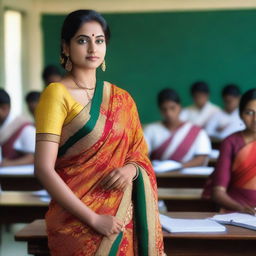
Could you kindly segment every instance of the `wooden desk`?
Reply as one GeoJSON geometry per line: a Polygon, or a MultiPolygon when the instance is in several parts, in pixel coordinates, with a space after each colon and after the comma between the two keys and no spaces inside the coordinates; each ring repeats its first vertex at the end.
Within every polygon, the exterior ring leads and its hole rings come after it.
{"type": "Polygon", "coordinates": [[[10,223],[14,223],[23,222],[28,223],[36,219],[40,218],[44,218],[46,212],[48,208],[48,202],[42,201],[39,197],[32,194],[32,192],[5,191],[0,194],[0,222],[5,224],[10,223]]]}
{"type": "Polygon", "coordinates": [[[182,173],[179,171],[170,171],[172,172],[158,173],[156,174],[157,182],[158,187],[165,188],[165,187],[170,188],[203,188],[206,181],[208,177],[208,175],[190,174],[186,174],[182,173]]]}
{"type": "Polygon", "coordinates": [[[43,188],[41,184],[40,184],[38,180],[34,175],[30,174],[9,174],[11,175],[5,174],[0,174],[0,179],[1,189],[5,191],[26,191],[39,190],[43,188]]]}
{"type": "Polygon", "coordinates": [[[175,211],[185,211],[204,212],[208,212],[217,211],[218,209],[215,203],[209,200],[202,199],[201,196],[203,190],[201,189],[195,188],[189,189],[185,188],[158,188],[158,199],[160,200],[164,200],[166,206],[168,211],[172,212],[175,211]]]}
{"type": "MultiPolygon", "coordinates": [[[[246,229],[233,226],[227,226],[227,233],[200,234],[186,233],[173,234],[164,232],[165,251],[167,255],[174,256],[239,256],[255,256],[256,252],[255,246],[256,240],[256,231],[246,229]]],[[[47,237],[45,229],[45,224],[44,220],[36,220],[17,233],[16,232],[15,239],[17,241],[26,241],[28,244],[28,253],[34,255],[49,256],[49,252],[47,244],[47,237]]],[[[213,216],[214,213],[178,212],[169,213],[170,217],[185,218],[203,218],[213,216]]]]}

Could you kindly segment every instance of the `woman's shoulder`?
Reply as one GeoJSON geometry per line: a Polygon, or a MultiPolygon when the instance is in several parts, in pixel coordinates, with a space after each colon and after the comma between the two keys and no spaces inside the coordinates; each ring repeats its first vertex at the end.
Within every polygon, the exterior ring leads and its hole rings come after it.
{"type": "Polygon", "coordinates": [[[116,94],[125,95],[127,95],[131,97],[130,93],[126,90],[125,89],[120,87],[114,83],[106,81],[104,81],[105,84],[110,85],[116,94]]]}
{"type": "Polygon", "coordinates": [[[241,131],[237,131],[239,132],[236,132],[230,135],[223,140],[221,144],[223,148],[223,146],[225,146],[229,145],[230,146],[233,148],[239,148],[244,145],[244,141],[241,131]]]}
{"type": "Polygon", "coordinates": [[[63,95],[67,93],[67,89],[66,89],[65,85],[61,84],[63,83],[57,82],[53,82],[55,83],[51,83],[43,90],[43,94],[46,94],[48,96],[59,96],[63,95]]]}

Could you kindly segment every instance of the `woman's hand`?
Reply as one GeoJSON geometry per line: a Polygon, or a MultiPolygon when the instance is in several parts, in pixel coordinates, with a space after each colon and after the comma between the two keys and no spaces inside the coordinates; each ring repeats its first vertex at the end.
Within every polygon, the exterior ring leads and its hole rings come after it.
{"type": "Polygon", "coordinates": [[[252,214],[250,215],[255,215],[256,212],[254,207],[248,206],[242,206],[240,210],[239,211],[239,212],[243,213],[252,214]]]}
{"type": "Polygon", "coordinates": [[[123,223],[115,217],[108,215],[101,215],[97,214],[92,224],[93,229],[94,229],[101,234],[105,235],[106,236],[110,236],[114,234],[118,234],[122,230],[123,226],[123,223]]]}
{"type": "Polygon", "coordinates": [[[116,189],[125,191],[123,190],[125,190],[127,186],[132,184],[132,181],[136,174],[136,168],[135,166],[131,164],[127,164],[127,165],[121,168],[114,169],[112,172],[105,177],[103,179],[100,184],[104,189],[109,190],[116,189]]]}

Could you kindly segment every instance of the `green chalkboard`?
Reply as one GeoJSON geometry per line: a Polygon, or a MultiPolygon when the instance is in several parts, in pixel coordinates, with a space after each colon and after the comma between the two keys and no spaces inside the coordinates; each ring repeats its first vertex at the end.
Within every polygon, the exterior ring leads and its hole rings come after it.
{"type": "MultiPolygon", "coordinates": [[[[112,82],[129,91],[136,100],[142,122],[147,123],[159,119],[159,115],[155,100],[157,92],[163,88],[168,87],[175,88],[180,94],[184,105],[191,103],[189,92],[190,84],[197,80],[203,80],[209,83],[211,90],[211,97],[213,102],[221,105],[220,93],[222,86],[229,82],[237,83],[243,91],[252,87],[256,87],[256,10],[245,10],[241,11],[221,11],[187,12],[145,13],[108,14],[104,15],[110,25],[112,36],[108,49],[106,61],[108,70],[104,73],[99,72],[100,77],[112,82]]],[[[42,15],[42,23],[44,46],[44,64],[59,63],[59,42],[60,29],[64,15],[42,15]]]]}

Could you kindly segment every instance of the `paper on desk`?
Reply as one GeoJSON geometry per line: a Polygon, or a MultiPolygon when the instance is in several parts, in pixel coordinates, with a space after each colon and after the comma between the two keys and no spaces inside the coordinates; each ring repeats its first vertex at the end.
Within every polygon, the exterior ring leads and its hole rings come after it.
{"type": "Polygon", "coordinates": [[[217,159],[219,157],[220,151],[216,149],[212,149],[212,150],[209,157],[211,159],[217,159]]]}
{"type": "Polygon", "coordinates": [[[0,175],[32,175],[34,172],[34,165],[24,165],[20,166],[12,166],[4,167],[0,167],[0,175]]]}
{"type": "Polygon", "coordinates": [[[49,197],[50,196],[46,190],[39,190],[37,191],[33,191],[32,194],[36,196],[45,197],[49,197]]]}
{"type": "Polygon", "coordinates": [[[256,216],[250,215],[251,214],[237,213],[230,213],[228,214],[218,214],[214,216],[211,218],[210,219],[218,222],[224,224],[228,224],[242,227],[250,229],[256,230],[256,216]]]}
{"type": "Polygon", "coordinates": [[[158,173],[173,171],[181,168],[182,166],[182,164],[176,161],[170,160],[153,160],[152,162],[154,171],[158,173]]]}
{"type": "Polygon", "coordinates": [[[201,175],[209,175],[214,171],[214,167],[202,166],[198,166],[200,167],[195,167],[185,168],[181,170],[181,173],[185,174],[189,174],[194,175],[192,174],[201,175]]]}
{"type": "Polygon", "coordinates": [[[160,214],[160,221],[162,225],[163,228],[172,233],[189,233],[187,232],[196,233],[207,233],[224,232],[226,231],[226,227],[220,224],[219,223],[209,219],[184,219],[172,218],[162,214],[160,214]]]}

